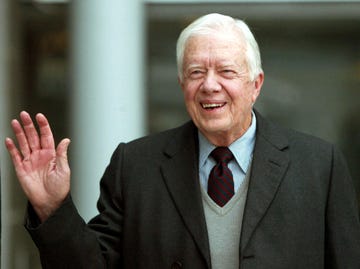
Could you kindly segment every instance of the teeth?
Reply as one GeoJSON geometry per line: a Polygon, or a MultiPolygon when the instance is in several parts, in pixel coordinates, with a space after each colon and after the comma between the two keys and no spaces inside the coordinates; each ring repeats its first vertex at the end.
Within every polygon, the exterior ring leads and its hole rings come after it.
{"type": "Polygon", "coordinates": [[[203,108],[215,108],[223,106],[223,104],[202,104],[203,108]]]}

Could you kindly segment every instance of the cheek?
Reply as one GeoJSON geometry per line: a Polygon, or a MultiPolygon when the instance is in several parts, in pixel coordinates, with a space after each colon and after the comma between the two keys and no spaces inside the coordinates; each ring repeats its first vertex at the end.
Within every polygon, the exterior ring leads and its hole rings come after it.
{"type": "Polygon", "coordinates": [[[190,102],[195,101],[197,91],[196,90],[196,86],[192,84],[188,83],[189,84],[185,84],[183,88],[183,92],[185,101],[190,102]]]}
{"type": "Polygon", "coordinates": [[[242,110],[252,106],[252,105],[254,101],[254,94],[252,90],[250,89],[240,89],[242,90],[238,90],[228,91],[228,93],[232,101],[232,102],[235,106],[235,108],[242,110]]]}
{"type": "Polygon", "coordinates": [[[187,104],[193,100],[193,95],[191,91],[187,90],[183,92],[184,94],[184,99],[187,104]]]}

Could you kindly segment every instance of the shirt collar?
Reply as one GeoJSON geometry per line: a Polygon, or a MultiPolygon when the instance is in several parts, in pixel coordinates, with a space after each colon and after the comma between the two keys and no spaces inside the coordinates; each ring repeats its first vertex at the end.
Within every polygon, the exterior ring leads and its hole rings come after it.
{"type": "MultiPolygon", "coordinates": [[[[254,112],[252,112],[252,121],[250,126],[246,132],[239,138],[232,143],[229,148],[233,154],[235,159],[245,174],[249,165],[252,159],[253,151],[255,143],[256,123],[256,117],[254,112]]],[[[211,152],[216,146],[208,141],[204,135],[202,135],[200,131],[198,131],[199,143],[199,167],[203,166],[208,158],[211,152]]]]}

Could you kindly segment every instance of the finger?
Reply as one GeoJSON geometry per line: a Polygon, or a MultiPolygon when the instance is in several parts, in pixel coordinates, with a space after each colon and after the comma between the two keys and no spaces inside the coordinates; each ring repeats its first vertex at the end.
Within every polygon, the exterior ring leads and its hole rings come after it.
{"type": "Polygon", "coordinates": [[[12,120],[11,124],[12,128],[17,140],[19,147],[20,150],[24,158],[28,158],[29,157],[31,152],[28,142],[27,138],[23,129],[21,125],[18,120],[12,120]]]}
{"type": "Polygon", "coordinates": [[[59,157],[66,157],[67,155],[67,153],[68,147],[71,141],[69,140],[71,139],[66,138],[62,140],[59,144],[56,151],[56,155],[59,157]]]}
{"type": "Polygon", "coordinates": [[[14,165],[16,169],[21,167],[22,163],[22,157],[19,151],[15,145],[14,141],[10,138],[6,138],[5,141],[5,145],[10,155],[14,165]]]}
{"type": "Polygon", "coordinates": [[[47,118],[42,114],[40,113],[36,115],[36,119],[39,127],[40,133],[40,140],[41,146],[42,148],[51,149],[55,149],[55,147],[54,138],[49,124],[47,118]]]}
{"type": "Polygon", "coordinates": [[[68,147],[71,141],[67,138],[64,138],[59,144],[56,151],[57,159],[57,167],[58,165],[60,169],[65,172],[69,171],[68,157],[67,156],[68,147]]]}
{"type": "Polygon", "coordinates": [[[40,149],[39,135],[30,116],[27,112],[23,111],[20,114],[20,116],[28,143],[29,146],[32,151],[40,149]]]}

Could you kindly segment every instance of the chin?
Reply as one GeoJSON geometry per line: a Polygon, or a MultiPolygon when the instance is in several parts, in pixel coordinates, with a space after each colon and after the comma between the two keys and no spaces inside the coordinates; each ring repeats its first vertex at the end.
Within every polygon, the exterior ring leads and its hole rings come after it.
{"type": "Polygon", "coordinates": [[[203,124],[201,129],[205,132],[208,133],[212,133],[214,134],[226,132],[231,129],[231,128],[229,124],[222,124],[216,123],[218,124],[203,124]]]}

